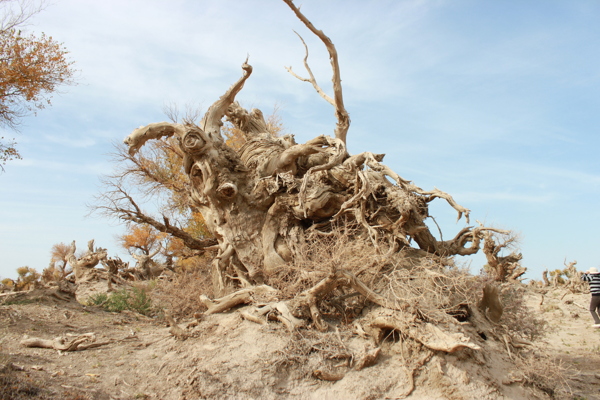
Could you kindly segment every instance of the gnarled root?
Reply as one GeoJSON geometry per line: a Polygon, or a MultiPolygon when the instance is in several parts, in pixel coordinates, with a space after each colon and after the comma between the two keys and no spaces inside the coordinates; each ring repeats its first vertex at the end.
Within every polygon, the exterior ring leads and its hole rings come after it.
{"type": "Polygon", "coordinates": [[[409,385],[405,391],[401,394],[393,397],[397,399],[402,399],[408,397],[414,391],[415,387],[415,376],[418,371],[432,358],[433,352],[429,351],[414,363],[411,367],[405,366],[403,368],[405,373],[406,373],[409,385]]]}
{"type": "Polygon", "coordinates": [[[354,365],[355,370],[359,371],[370,366],[375,365],[377,361],[377,357],[379,356],[381,350],[379,347],[371,349],[365,346],[365,349],[356,357],[356,361],[354,365]]]}
{"type": "Polygon", "coordinates": [[[248,304],[252,302],[254,296],[261,295],[271,295],[276,294],[277,290],[267,285],[261,285],[240,290],[218,299],[210,300],[206,295],[201,295],[200,299],[208,309],[205,314],[221,313],[241,304],[248,304]]]}
{"type": "Polygon", "coordinates": [[[297,318],[292,315],[286,303],[282,302],[277,302],[275,303],[271,303],[259,308],[257,307],[252,307],[248,310],[240,310],[240,315],[245,319],[263,325],[267,324],[267,319],[274,319],[284,324],[289,331],[292,332],[297,328],[305,325],[305,321],[297,318]]]}
{"type": "Polygon", "coordinates": [[[383,307],[395,310],[404,310],[409,305],[404,302],[397,301],[389,299],[374,292],[358,279],[354,274],[347,270],[339,269],[332,273],[313,287],[303,292],[291,301],[291,307],[296,316],[303,315],[302,309],[308,308],[312,320],[315,326],[319,331],[324,332],[328,330],[329,326],[322,318],[318,308],[319,301],[326,295],[340,286],[347,286],[352,288],[362,295],[368,300],[383,307]]]}
{"type": "Polygon", "coordinates": [[[372,332],[375,332],[376,340],[381,340],[381,333],[387,330],[394,330],[402,334],[415,340],[431,350],[452,353],[463,348],[469,348],[475,350],[480,350],[479,346],[470,342],[470,339],[464,335],[459,333],[450,334],[443,331],[434,324],[415,321],[414,318],[406,318],[389,315],[383,315],[375,318],[369,325],[372,332]]]}

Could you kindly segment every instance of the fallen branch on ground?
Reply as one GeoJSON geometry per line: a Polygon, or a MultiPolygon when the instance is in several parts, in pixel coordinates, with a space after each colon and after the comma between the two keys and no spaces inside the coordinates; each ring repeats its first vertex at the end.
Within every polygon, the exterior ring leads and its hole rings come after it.
{"type": "Polygon", "coordinates": [[[251,303],[253,295],[260,295],[277,292],[275,289],[267,285],[261,285],[240,290],[218,299],[210,300],[207,296],[203,295],[200,296],[200,300],[204,303],[207,308],[206,314],[220,313],[228,310],[238,305],[251,303]]]}
{"type": "Polygon", "coordinates": [[[113,342],[112,341],[96,342],[96,337],[94,333],[88,333],[78,336],[69,342],[66,337],[59,337],[51,340],[39,338],[25,338],[20,343],[22,346],[27,347],[48,348],[60,351],[79,351],[102,346],[113,342]]]}

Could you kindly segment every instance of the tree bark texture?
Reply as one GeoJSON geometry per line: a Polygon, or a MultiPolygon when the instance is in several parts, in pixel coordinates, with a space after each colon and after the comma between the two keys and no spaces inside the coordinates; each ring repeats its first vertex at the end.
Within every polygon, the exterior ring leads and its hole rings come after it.
{"type": "Polygon", "coordinates": [[[475,254],[488,227],[464,228],[454,239],[443,241],[436,239],[424,222],[429,217],[428,204],[436,198],[444,199],[461,216],[469,220],[469,210],[456,203],[450,195],[437,189],[426,191],[406,180],[382,163],[384,155],[367,152],[349,156],[346,147],[346,136],[350,123],[350,118],[344,107],[337,53],[330,39],[314,27],[291,1],[284,0],[304,24],[323,41],[329,53],[333,71],[333,97],[328,97],[317,84],[305,58],[305,66],[311,78],[305,79],[334,107],[337,121],[333,136],[321,135],[305,143],[296,143],[292,135],[275,137],[267,132],[266,123],[260,110],[246,110],[234,100],[252,73],[252,68],[246,61],[242,66],[242,75],[208,110],[198,125],[187,123],[152,123],[134,130],[124,141],[128,145],[130,154],[134,154],[148,141],[170,136],[176,137],[184,157],[184,169],[190,181],[190,192],[194,207],[201,212],[209,229],[218,240],[218,253],[211,268],[216,296],[223,296],[233,289],[268,282],[268,275],[295,257],[307,230],[329,232],[333,224],[358,226],[361,235],[367,238],[384,253],[394,253],[416,245],[422,252],[443,256],[475,254]],[[224,118],[244,133],[246,142],[236,151],[226,144],[221,133],[224,118]]]}

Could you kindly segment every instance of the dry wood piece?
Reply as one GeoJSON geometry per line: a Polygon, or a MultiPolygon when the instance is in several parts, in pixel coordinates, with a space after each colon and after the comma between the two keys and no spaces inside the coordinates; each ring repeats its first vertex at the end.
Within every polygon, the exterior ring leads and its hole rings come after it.
{"type": "Polygon", "coordinates": [[[259,310],[260,313],[264,313],[273,311],[277,312],[276,318],[286,326],[290,332],[294,331],[296,328],[301,327],[305,325],[305,321],[294,317],[285,302],[278,302],[266,306],[259,310]]]}
{"type": "Polygon", "coordinates": [[[345,374],[344,372],[332,372],[325,369],[317,369],[313,371],[313,376],[321,380],[330,381],[338,381],[344,378],[345,374]]]}
{"type": "Polygon", "coordinates": [[[415,376],[418,371],[432,358],[433,354],[432,352],[427,352],[420,358],[415,361],[407,362],[409,360],[405,360],[407,365],[411,367],[403,366],[403,369],[407,377],[409,385],[401,394],[394,396],[395,399],[402,399],[407,397],[414,391],[415,387],[415,376]]]}
{"type": "Polygon", "coordinates": [[[76,243],[74,240],[70,247],[67,259],[72,268],[75,273],[75,281],[77,284],[95,279],[96,277],[94,268],[103,260],[107,257],[107,249],[99,248],[94,249],[94,238],[88,242],[88,249],[86,253],[78,259],[75,255],[76,247],[76,243]]]}
{"type": "Polygon", "coordinates": [[[172,316],[168,313],[167,314],[166,312],[165,317],[170,326],[169,333],[176,337],[176,338],[180,340],[184,340],[188,338],[190,335],[182,328],[178,325],[172,316]]]}
{"type": "Polygon", "coordinates": [[[482,232],[484,242],[483,251],[487,260],[487,267],[494,275],[495,280],[500,282],[509,281],[516,281],[525,273],[527,269],[521,266],[522,254],[514,251],[505,257],[500,255],[503,250],[512,248],[517,240],[517,236],[507,231],[487,229],[482,232]]]}
{"type": "Polygon", "coordinates": [[[486,284],[483,289],[482,298],[478,306],[481,310],[489,319],[495,323],[498,323],[503,313],[503,307],[500,301],[499,296],[499,287],[490,284],[486,284]]]}
{"type": "Polygon", "coordinates": [[[262,325],[266,325],[268,324],[267,320],[256,315],[252,312],[243,310],[238,311],[242,317],[243,318],[249,321],[262,325]]]}
{"type": "Polygon", "coordinates": [[[112,341],[96,342],[96,337],[94,333],[85,333],[87,334],[80,335],[70,340],[64,337],[59,337],[51,340],[39,338],[26,338],[21,341],[20,344],[25,347],[31,347],[48,348],[63,351],[79,351],[98,347],[112,343],[112,341]]]}
{"type": "Polygon", "coordinates": [[[210,314],[223,312],[241,304],[249,304],[252,300],[253,296],[258,295],[275,294],[277,290],[267,285],[261,285],[259,286],[253,287],[240,290],[218,299],[210,300],[206,295],[201,295],[201,301],[205,304],[208,309],[205,314],[210,314]]]}
{"type": "Polygon", "coordinates": [[[330,293],[339,286],[347,286],[352,288],[362,295],[368,300],[383,307],[395,310],[402,310],[406,308],[407,304],[402,301],[389,299],[374,292],[370,289],[353,274],[349,271],[339,269],[332,273],[316,285],[300,294],[296,298],[290,302],[293,314],[303,314],[300,308],[308,308],[312,320],[318,330],[324,332],[328,330],[329,326],[322,318],[318,308],[318,304],[324,296],[330,293]]]}
{"type": "Polygon", "coordinates": [[[378,316],[370,324],[371,328],[375,328],[381,330],[394,330],[401,334],[411,338],[419,342],[431,350],[440,351],[451,353],[463,348],[469,348],[475,350],[481,349],[478,345],[471,343],[469,338],[462,334],[458,333],[451,334],[443,331],[435,325],[416,321],[412,321],[408,318],[400,316],[400,318],[393,316],[378,316]]]}
{"type": "Polygon", "coordinates": [[[354,369],[358,371],[368,367],[376,364],[378,357],[381,351],[379,347],[371,349],[366,348],[356,357],[356,361],[354,365],[354,369]]]}

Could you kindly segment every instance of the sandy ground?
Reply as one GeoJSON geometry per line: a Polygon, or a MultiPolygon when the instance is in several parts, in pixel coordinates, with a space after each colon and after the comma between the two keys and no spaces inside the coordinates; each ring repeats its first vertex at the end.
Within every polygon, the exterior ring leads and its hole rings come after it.
{"type": "MultiPolygon", "coordinates": [[[[453,354],[431,354],[421,369],[411,369],[402,342],[391,340],[383,343],[377,364],[359,371],[348,370],[340,381],[318,380],[315,373],[322,365],[324,350],[313,340],[313,348],[301,364],[296,363],[294,351],[310,334],[292,336],[278,323],[259,325],[242,319],[237,312],[207,316],[198,322],[192,320],[179,322],[189,336],[183,340],[172,335],[169,327],[158,321],[131,313],[109,313],[96,308],[82,306],[74,301],[61,301],[50,298],[33,299],[0,306],[0,367],[4,366],[0,378],[10,381],[0,396],[9,399],[269,399],[522,399],[551,398],[546,393],[507,379],[513,372],[514,365],[501,343],[476,337],[482,349],[478,351],[463,350],[453,354]],[[60,352],[51,349],[22,347],[19,342],[26,336],[48,339],[66,335],[70,338],[89,332],[95,333],[96,342],[110,342],[103,346],[75,352],[60,352]]],[[[527,302],[549,322],[550,330],[546,338],[533,344],[535,348],[551,352],[571,371],[567,382],[571,392],[567,395],[557,393],[555,397],[582,400],[600,399],[600,331],[591,327],[592,320],[587,309],[589,294],[570,294],[557,290],[545,294],[531,293],[527,302]]],[[[347,331],[338,335],[342,347],[353,353],[369,342],[347,331]]]]}
{"type": "Polygon", "coordinates": [[[588,310],[590,294],[573,294],[565,290],[551,290],[544,295],[536,293],[530,296],[528,304],[531,308],[539,312],[549,324],[549,332],[543,340],[535,345],[552,352],[567,367],[572,368],[574,373],[569,381],[575,399],[600,399],[600,329],[592,328],[593,320],[588,310]]]}

